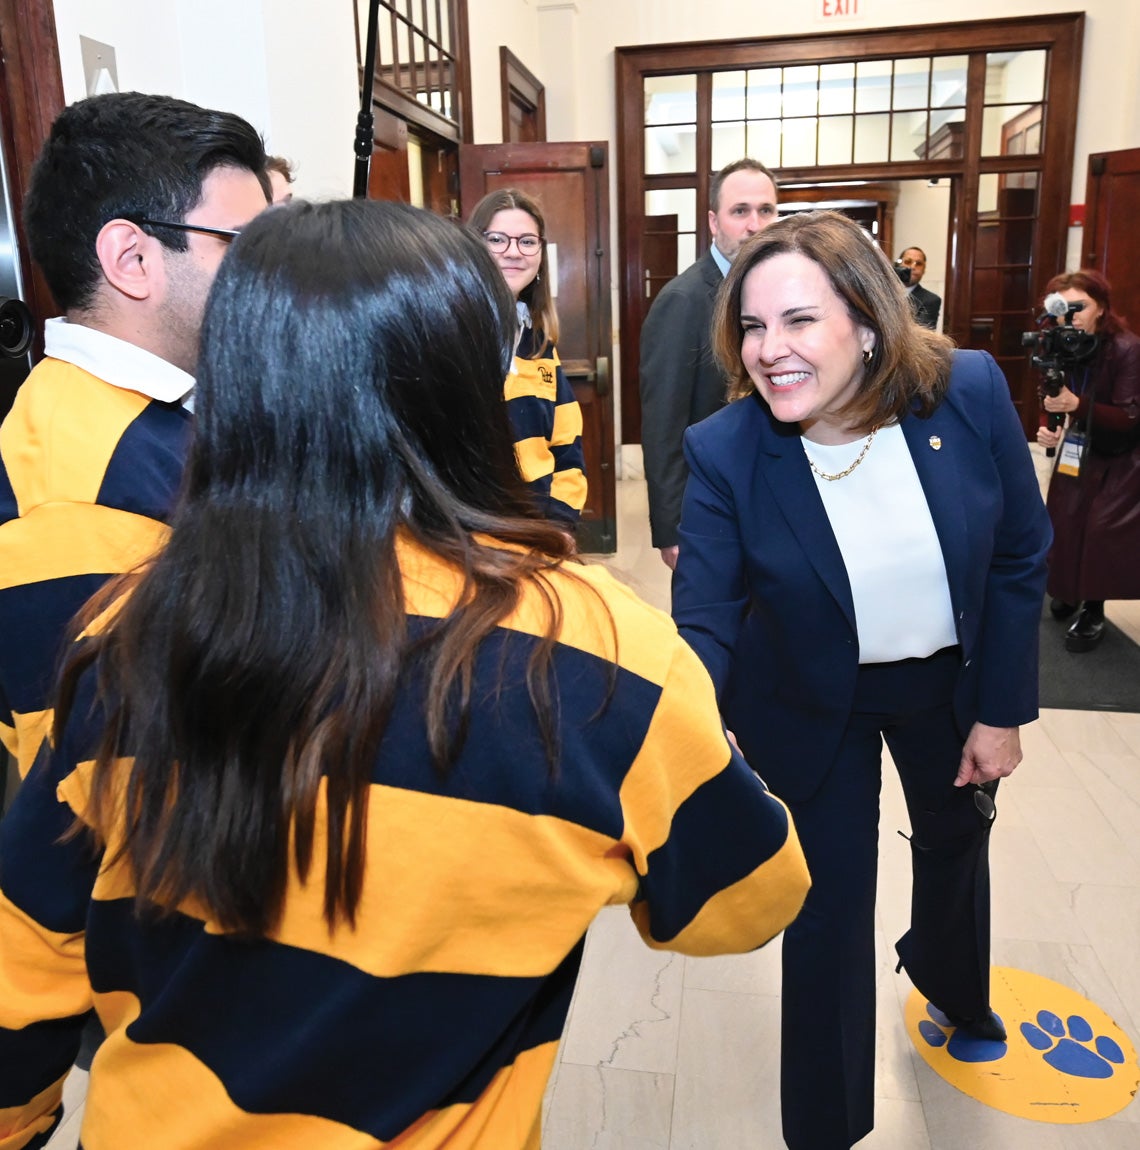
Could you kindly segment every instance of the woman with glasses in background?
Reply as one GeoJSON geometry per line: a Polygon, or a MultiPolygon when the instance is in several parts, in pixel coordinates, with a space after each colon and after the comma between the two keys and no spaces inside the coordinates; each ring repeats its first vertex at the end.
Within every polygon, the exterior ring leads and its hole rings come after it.
{"type": "Polygon", "coordinates": [[[516,300],[519,325],[513,362],[504,386],[519,468],[544,516],[574,526],[585,503],[587,488],[581,444],[582,415],[562,368],[555,344],[560,330],[551,286],[543,214],[537,201],[519,189],[508,188],[490,192],[476,204],[468,224],[481,235],[516,300]]]}

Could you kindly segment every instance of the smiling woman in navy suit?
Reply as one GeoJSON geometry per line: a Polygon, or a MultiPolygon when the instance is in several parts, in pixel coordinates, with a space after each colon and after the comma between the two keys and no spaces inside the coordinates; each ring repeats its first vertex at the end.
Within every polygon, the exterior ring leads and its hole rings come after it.
{"type": "Polygon", "coordinates": [[[1004,1039],[1004,1026],[989,1006],[989,898],[987,848],[996,783],[1021,761],[1018,727],[1037,717],[1037,633],[1051,532],[1025,439],[1001,372],[985,352],[954,351],[946,338],[913,324],[902,288],[886,259],[857,226],[838,214],[818,211],[780,220],[749,241],[734,262],[718,299],[712,336],[736,401],[687,432],[685,447],[690,473],[682,512],[680,558],[673,589],[674,618],[713,675],[725,718],[746,757],[793,811],[814,882],[804,912],[786,932],[783,949],[782,1095],[784,1136],[792,1150],[832,1150],[854,1144],[873,1127],[875,987],[874,920],[881,748],[884,738],[902,780],[912,827],[912,927],[897,944],[900,961],[919,990],[957,1026],[980,1038],[1004,1039]]]}

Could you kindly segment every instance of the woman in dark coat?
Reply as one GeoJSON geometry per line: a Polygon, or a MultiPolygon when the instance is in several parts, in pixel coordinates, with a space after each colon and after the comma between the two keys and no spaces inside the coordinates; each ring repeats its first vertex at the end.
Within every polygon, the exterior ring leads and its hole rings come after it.
{"type": "Polygon", "coordinates": [[[1065,437],[1049,487],[1047,504],[1056,535],[1049,559],[1048,587],[1053,615],[1060,620],[1077,614],[1064,639],[1070,652],[1091,651],[1103,637],[1105,599],[1140,599],[1140,340],[1112,309],[1109,283],[1101,273],[1088,269],[1053,277],[1046,290],[1083,307],[1072,316],[1073,327],[1098,335],[1099,343],[1090,362],[1072,367],[1058,395],[1044,397],[1045,412],[1067,415],[1067,431],[1039,429],[1037,439],[1042,446],[1055,448],[1065,437]]]}
{"type": "Polygon", "coordinates": [[[875,900],[882,745],[887,742],[910,814],[913,882],[910,930],[896,943],[901,965],[930,1004],[933,1018],[966,1033],[958,1041],[1003,1041],[1004,1023],[990,1008],[988,837],[997,786],[1021,761],[1019,726],[1037,718],[1038,629],[1051,531],[1023,430],[996,362],[981,351],[954,350],[947,338],[914,323],[902,287],[885,257],[857,225],[835,212],[805,212],[771,224],[740,248],[721,290],[713,323],[713,344],[731,382],[733,403],[686,431],[687,480],[673,590],[673,616],[712,674],[725,719],[745,756],[793,812],[813,882],[804,910],[785,933],[782,952],[781,1095],[784,1139],[791,1150],[846,1150],[873,1128],[875,1048],[875,900]]]}

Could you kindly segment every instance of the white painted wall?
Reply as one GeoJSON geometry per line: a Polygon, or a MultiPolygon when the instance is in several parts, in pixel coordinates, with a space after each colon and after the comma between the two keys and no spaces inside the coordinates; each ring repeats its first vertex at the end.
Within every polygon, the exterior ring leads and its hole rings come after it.
{"type": "MultiPolygon", "coordinates": [[[[1125,147],[1140,136],[1140,102],[1135,97],[1140,84],[1136,68],[1119,61],[1122,46],[1135,47],[1140,29],[1140,5],[1114,0],[958,0],[951,6],[940,0],[858,0],[858,17],[821,18],[821,0],[803,0],[781,5],[761,5],[752,0],[716,0],[715,4],[696,4],[683,0],[578,0],[574,4],[582,24],[581,42],[595,47],[660,43],[694,39],[724,39],[853,30],[950,21],[964,21],[1079,11],[1086,12],[1085,51],[1081,97],[1082,126],[1097,143],[1078,138],[1078,153],[1125,147]],[[1115,123],[1095,125],[1087,118],[1087,108],[1114,109],[1115,123]]],[[[596,87],[590,74],[582,74],[578,81],[579,92],[587,101],[596,87]]],[[[595,105],[588,117],[606,114],[595,105]]],[[[604,65],[612,75],[612,57],[604,65]]],[[[476,4],[494,3],[490,0],[471,0],[476,4]]]]}
{"type": "Polygon", "coordinates": [[[471,59],[474,141],[478,143],[503,143],[501,105],[499,47],[506,46],[546,87],[549,139],[572,139],[576,137],[552,132],[549,118],[552,101],[552,68],[543,67],[544,53],[539,41],[538,0],[468,0],[469,43],[471,59]]]}
{"type": "MultiPolygon", "coordinates": [[[[1071,201],[1084,201],[1088,154],[1140,146],[1140,67],[1136,67],[1140,34],[1140,4],[1118,0],[959,0],[951,7],[942,0],[858,0],[859,16],[822,18],[822,0],[801,0],[783,5],[759,4],[754,0],[718,0],[714,3],[693,3],[689,0],[574,0],[565,4],[533,0],[544,53],[538,65],[527,64],[548,87],[548,124],[567,122],[580,139],[615,138],[614,47],[675,41],[806,34],[915,24],[1036,15],[1082,10],[1086,13],[1081,85],[1071,201]],[[563,76],[568,57],[575,61],[572,83],[559,85],[574,107],[552,110],[551,80],[563,76]],[[568,18],[574,25],[573,37],[565,31],[568,18]]],[[[472,9],[488,19],[509,0],[469,0],[472,9]]],[[[1079,259],[1080,231],[1074,228],[1069,238],[1070,263],[1079,259]]],[[[496,84],[492,90],[473,92],[475,106],[498,96],[496,84]]],[[[510,0],[512,10],[522,1],[510,0]]]]}
{"type": "MultiPolygon", "coordinates": [[[[297,168],[295,191],[309,199],[352,195],[355,160],[353,145],[360,102],[351,6],[343,0],[264,0],[263,48],[268,85],[268,105],[271,117],[266,134],[268,151],[288,157],[297,168]]],[[[252,0],[229,0],[230,7],[244,5],[252,0]]]]}
{"type": "Polygon", "coordinates": [[[351,8],[346,4],[331,4],[324,0],[289,0],[289,4],[247,0],[55,0],[55,12],[65,99],[70,103],[86,96],[79,38],[83,35],[115,48],[120,90],[140,90],[171,95],[243,115],[263,134],[269,151],[286,155],[298,168],[297,191],[306,196],[351,195],[353,171],[353,142],[358,99],[351,8]]]}
{"type": "Polygon", "coordinates": [[[65,100],[70,103],[86,96],[79,36],[84,35],[115,48],[120,90],[135,90],[184,96],[178,12],[174,4],[148,3],[144,0],[56,0],[54,6],[65,100]]]}
{"type": "MultiPolygon", "coordinates": [[[[822,18],[822,0],[767,6],[748,0],[469,0],[474,143],[502,141],[498,47],[505,43],[546,86],[549,139],[609,139],[612,165],[615,135],[614,48],[620,45],[852,30],[954,20],[1008,17],[1085,9],[1086,20],[1072,200],[1083,202],[1088,154],[1140,145],[1140,75],[1134,46],[1140,44],[1140,4],[1111,0],[957,0],[951,11],[942,0],[857,0],[858,16],[822,18]]],[[[286,155],[299,165],[298,193],[310,196],[351,194],[354,159],[352,149],[359,95],[351,5],[321,0],[55,0],[65,95],[69,102],[86,95],[78,38],[82,34],[116,47],[120,87],[168,93],[243,114],[264,133],[269,149],[286,155]]],[[[914,191],[901,201],[899,233],[927,233],[941,217],[936,209],[928,221],[921,205],[944,197],[914,191]]],[[[945,277],[935,261],[940,244],[929,244],[931,287],[945,277]]],[[[1079,260],[1080,230],[1070,231],[1070,266],[1079,260]]],[[[616,221],[616,186],[611,217],[616,221]]]]}
{"type": "MultiPolygon", "coordinates": [[[[270,150],[286,153],[299,164],[302,194],[349,194],[352,181],[352,143],[359,100],[350,5],[318,0],[269,3],[264,0],[55,0],[65,95],[69,101],[85,96],[78,38],[82,34],[115,46],[121,87],[169,93],[242,113],[265,133],[270,150]]],[[[858,0],[859,16],[821,18],[822,0],[801,0],[787,5],[759,5],[753,0],[717,0],[713,6],[684,0],[469,0],[469,14],[475,143],[501,141],[498,47],[505,43],[546,86],[549,139],[615,139],[614,47],[619,45],[850,30],[939,21],[1017,16],[1074,10],[1074,0],[957,0],[951,12],[942,0],[858,0]]],[[[1087,17],[1073,184],[1073,201],[1082,201],[1088,153],[1140,145],[1140,69],[1122,60],[1121,46],[1140,44],[1140,5],[1112,0],[1080,0],[1087,17]]]]}

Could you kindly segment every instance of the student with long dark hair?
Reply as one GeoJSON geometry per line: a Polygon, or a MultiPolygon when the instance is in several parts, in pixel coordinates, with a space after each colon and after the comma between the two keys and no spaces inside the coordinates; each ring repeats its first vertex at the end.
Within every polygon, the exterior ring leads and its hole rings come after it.
{"type": "Polygon", "coordinates": [[[353,201],[280,206],[251,223],[223,263],[207,308],[198,378],[197,434],[169,544],[150,566],[105,593],[63,679],[52,757],[31,771],[0,833],[0,1109],[0,1138],[50,1132],[79,1029],[93,1004],[109,1035],[93,1065],[81,1139],[87,1150],[268,1145],[279,1147],[538,1147],[540,1109],[590,920],[605,904],[626,903],[648,945],[701,954],[756,948],[794,918],[808,886],[791,819],[727,743],[708,675],[668,621],[600,570],[572,562],[569,536],[537,515],[517,469],[501,390],[514,338],[514,301],[478,236],[407,205],[353,201]]]}

